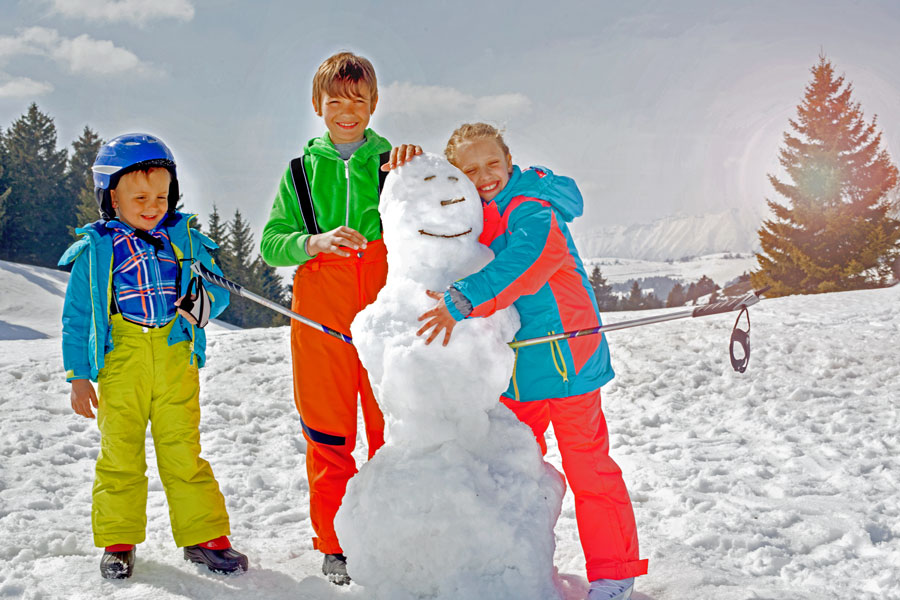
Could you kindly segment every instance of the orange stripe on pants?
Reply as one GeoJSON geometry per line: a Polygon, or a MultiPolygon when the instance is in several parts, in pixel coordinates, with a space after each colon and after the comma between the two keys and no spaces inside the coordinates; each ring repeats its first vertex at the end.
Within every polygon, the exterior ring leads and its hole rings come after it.
{"type": "Polygon", "coordinates": [[[587,574],[590,581],[603,578],[620,579],[647,574],[648,560],[640,560],[636,525],[632,505],[619,467],[609,455],[609,439],[599,389],[582,395],[556,399],[522,402],[502,397],[501,401],[516,414],[520,421],[531,427],[544,454],[547,449],[544,434],[548,426],[552,422],[560,451],[564,473],[575,497],[576,520],[585,557],[587,574]]]}
{"type": "MultiPolygon", "coordinates": [[[[374,397],[367,375],[353,346],[311,327],[291,321],[291,341],[295,402],[300,414],[307,443],[306,463],[310,492],[310,518],[316,535],[313,539],[314,547],[324,553],[342,553],[341,548],[334,530],[333,521],[344,495],[347,483],[357,470],[353,455],[357,430],[357,397],[361,403],[370,458],[384,442],[384,419],[374,397]]],[[[349,335],[350,324],[357,313],[374,300],[385,282],[387,271],[386,251],[382,240],[368,242],[367,248],[346,258],[331,254],[322,254],[301,266],[295,275],[292,308],[297,313],[349,335]]]]}

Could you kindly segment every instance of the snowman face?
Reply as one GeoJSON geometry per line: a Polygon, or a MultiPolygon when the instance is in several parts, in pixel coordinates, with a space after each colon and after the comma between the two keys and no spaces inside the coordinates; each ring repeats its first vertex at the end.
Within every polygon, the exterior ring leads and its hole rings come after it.
{"type": "Polygon", "coordinates": [[[468,243],[476,242],[481,232],[483,216],[481,201],[473,184],[455,167],[442,157],[432,154],[423,154],[395,170],[388,179],[381,197],[381,210],[386,238],[401,237],[411,242],[428,240],[439,241],[464,240],[468,243]]]}

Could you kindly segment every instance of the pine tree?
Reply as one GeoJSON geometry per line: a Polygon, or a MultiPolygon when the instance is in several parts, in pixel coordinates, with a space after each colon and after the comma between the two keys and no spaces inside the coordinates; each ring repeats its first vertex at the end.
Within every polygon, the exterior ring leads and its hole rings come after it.
{"type": "MultiPolygon", "coordinates": [[[[86,125],[80,138],[72,143],[73,153],[69,161],[67,174],[70,194],[77,199],[76,216],[72,226],[76,227],[95,221],[99,218],[99,208],[94,191],[93,176],[91,168],[103,141],[91,128],[86,125]]],[[[73,227],[72,236],[77,237],[73,227]]]]}
{"type": "Polygon", "coordinates": [[[767,295],[825,292],[875,286],[886,283],[890,277],[891,264],[900,256],[900,221],[890,216],[889,193],[897,186],[898,172],[886,150],[881,148],[881,133],[876,131],[876,118],[866,123],[859,104],[851,101],[852,87],[842,76],[836,77],[831,63],[822,56],[811,70],[813,78],[806,88],[803,101],[798,107],[798,118],[789,122],[794,134],[786,132],[779,159],[790,181],[783,181],[770,173],[769,179],[776,191],[788,201],[786,205],[766,200],[775,215],[759,231],[762,252],[756,255],[760,268],[750,276],[754,287],[772,286],[767,295]]]}
{"type": "Polygon", "coordinates": [[[634,280],[628,296],[623,299],[622,306],[623,310],[639,310],[642,308],[643,296],[638,280],[634,280]]]}
{"type": "MultiPolygon", "coordinates": [[[[7,200],[11,194],[11,190],[9,181],[5,174],[7,170],[5,165],[7,164],[8,160],[6,156],[5,147],[3,143],[3,131],[0,127],[0,237],[3,233],[2,226],[4,222],[5,207],[7,200]]],[[[2,247],[3,242],[0,240],[0,247],[2,247]]]]}
{"type": "Polygon", "coordinates": [[[3,204],[3,214],[0,220],[0,258],[46,266],[55,266],[60,255],[70,242],[69,228],[74,220],[76,203],[68,194],[66,183],[67,149],[57,150],[57,133],[53,120],[33,103],[25,114],[14,122],[0,140],[3,150],[9,194],[3,204]]]}
{"type": "Polygon", "coordinates": [[[221,260],[220,255],[223,251],[223,246],[226,241],[227,235],[216,206],[214,203],[212,212],[209,218],[209,224],[207,234],[210,238],[220,246],[218,249],[211,251],[211,255],[217,260],[221,260]]]}
{"type": "Polygon", "coordinates": [[[683,306],[687,301],[684,286],[680,283],[676,283],[668,295],[666,302],[666,307],[674,307],[683,306]]]}
{"type": "Polygon", "coordinates": [[[644,296],[641,305],[641,309],[653,309],[662,308],[664,305],[663,301],[658,297],[657,297],[655,293],[651,291],[644,296]]]}
{"type": "MultiPolygon", "coordinates": [[[[274,267],[270,266],[257,256],[253,266],[254,278],[259,283],[259,295],[289,308],[289,297],[286,297],[284,283],[274,267]]],[[[258,326],[281,326],[289,324],[288,317],[264,307],[259,307],[257,320],[258,326]]]]}
{"type": "MultiPolygon", "coordinates": [[[[243,218],[239,210],[235,210],[233,219],[227,224],[228,232],[224,242],[221,246],[218,262],[226,277],[234,279],[248,290],[259,293],[252,276],[253,272],[252,268],[253,262],[251,258],[254,248],[252,233],[249,225],[243,218]]],[[[244,298],[232,295],[229,306],[222,316],[222,320],[243,327],[251,327],[256,308],[254,303],[244,298]]]]}
{"type": "Polygon", "coordinates": [[[590,282],[597,302],[598,308],[601,312],[617,310],[618,300],[617,295],[613,293],[612,288],[602,274],[599,266],[595,265],[589,277],[590,282]]]}

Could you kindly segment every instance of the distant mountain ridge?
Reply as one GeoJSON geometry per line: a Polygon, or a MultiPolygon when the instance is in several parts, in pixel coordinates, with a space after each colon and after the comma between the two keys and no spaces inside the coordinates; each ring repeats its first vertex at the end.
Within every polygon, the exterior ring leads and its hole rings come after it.
{"type": "Polygon", "coordinates": [[[575,240],[582,257],[612,257],[651,260],[677,260],[684,257],[700,256],[724,252],[749,253],[758,250],[758,231],[764,218],[750,210],[731,209],[723,212],[694,216],[681,215],[660,219],[650,223],[630,225],[614,225],[575,234],[575,240]]]}

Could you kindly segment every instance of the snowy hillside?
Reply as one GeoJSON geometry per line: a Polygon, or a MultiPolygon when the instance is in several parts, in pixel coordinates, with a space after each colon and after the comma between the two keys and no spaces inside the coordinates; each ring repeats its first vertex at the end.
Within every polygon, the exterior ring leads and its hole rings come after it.
{"type": "Polygon", "coordinates": [[[667,259],[677,260],[684,257],[705,255],[724,252],[749,253],[758,248],[758,231],[763,219],[756,211],[732,209],[723,212],[697,216],[674,216],[643,224],[629,225],[615,225],[587,231],[575,230],[575,240],[582,257],[612,257],[663,261],[667,259]]]}
{"type": "MultiPolygon", "coordinates": [[[[889,289],[766,300],[751,309],[753,356],[746,374],[733,373],[726,355],[732,315],[674,322],[610,333],[609,340],[617,377],[603,391],[614,456],[622,467],[635,505],[643,558],[650,558],[650,573],[637,581],[634,600],[900,599],[900,350],[900,286],[889,289]]],[[[0,391],[0,598],[51,599],[216,599],[365,600],[367,591],[355,585],[338,589],[320,576],[321,556],[311,548],[303,438],[292,399],[287,328],[210,332],[209,365],[202,372],[202,444],[222,487],[232,520],[232,541],[252,560],[249,574],[224,579],[184,562],[171,539],[165,500],[148,436],[149,492],[147,541],[138,547],[135,577],[120,583],[99,578],[99,552],[91,544],[90,491],[99,438],[95,423],[72,413],[62,371],[57,325],[65,274],[4,263],[0,265],[0,391]]],[[[556,530],[556,561],[567,600],[582,600],[586,587],[571,494],[567,494],[556,530]]],[[[650,314],[612,314],[609,322],[650,314]]],[[[551,439],[548,461],[561,466],[551,439]]],[[[362,440],[356,456],[365,456],[362,440]]]]}
{"type": "Polygon", "coordinates": [[[695,282],[705,275],[723,287],[727,283],[744,273],[758,268],[758,262],[754,254],[742,254],[721,253],[695,257],[682,261],[658,261],[637,259],[603,258],[588,259],[584,261],[589,274],[594,266],[599,266],[602,276],[611,284],[625,283],[631,280],[653,277],[666,277],[683,282],[695,282]]]}

